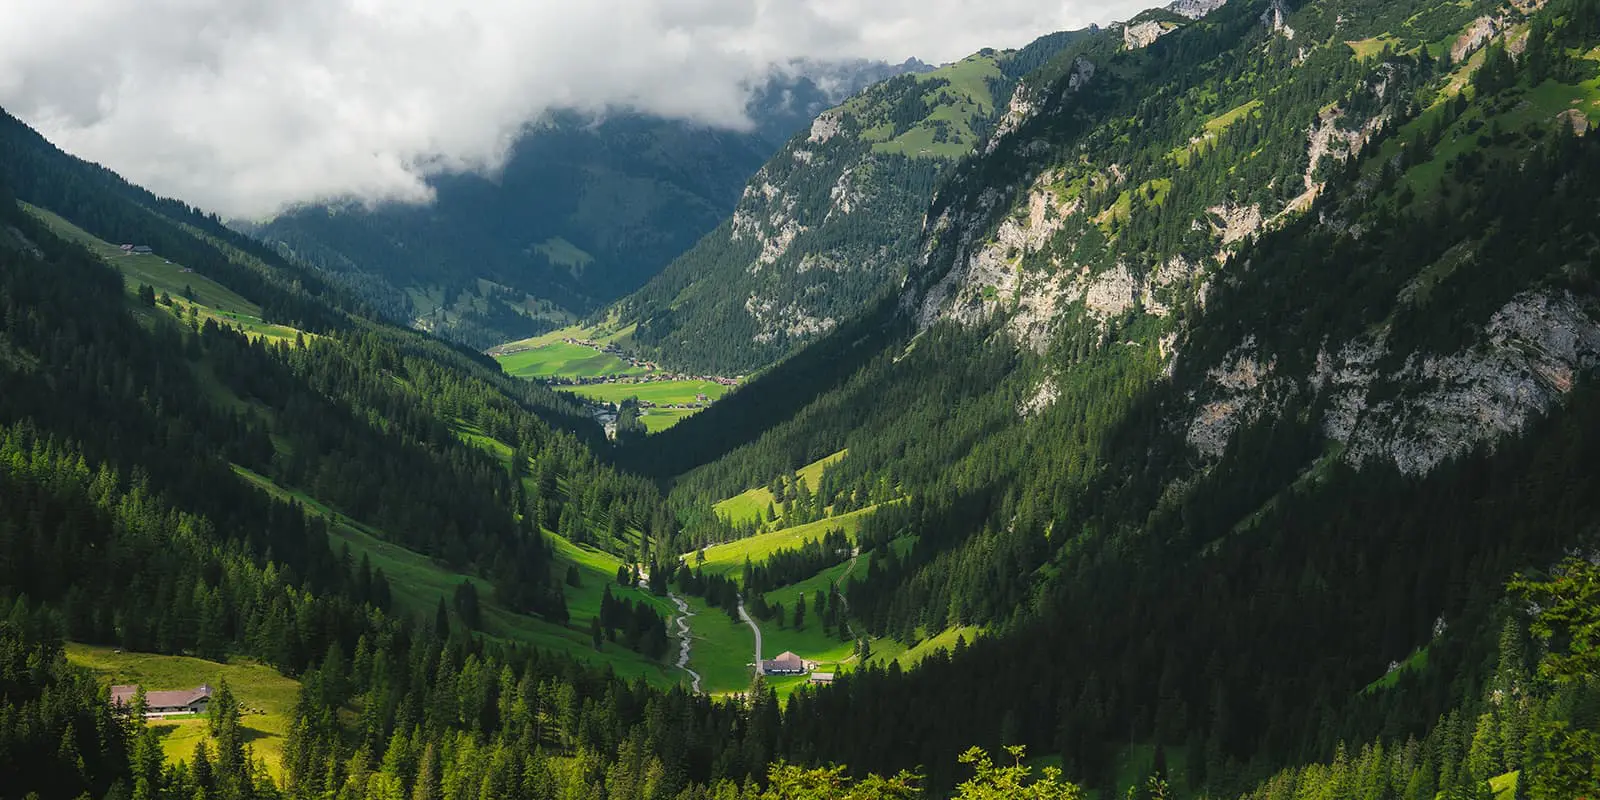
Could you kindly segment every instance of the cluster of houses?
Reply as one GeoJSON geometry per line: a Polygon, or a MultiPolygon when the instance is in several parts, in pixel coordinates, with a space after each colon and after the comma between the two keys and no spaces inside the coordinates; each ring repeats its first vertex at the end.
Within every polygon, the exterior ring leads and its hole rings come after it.
{"type": "Polygon", "coordinates": [[[765,675],[792,675],[809,674],[808,682],[816,684],[831,684],[835,677],[833,672],[816,672],[818,662],[802,658],[790,651],[786,651],[771,659],[761,660],[758,665],[759,673],[765,675]]]}
{"type": "MultiPolygon", "coordinates": [[[[205,714],[211,698],[211,688],[203,683],[198,688],[169,691],[148,691],[145,696],[145,718],[160,718],[174,715],[195,714],[205,714]]],[[[110,701],[113,707],[130,709],[140,688],[136,685],[113,685],[110,691],[110,701]]]]}

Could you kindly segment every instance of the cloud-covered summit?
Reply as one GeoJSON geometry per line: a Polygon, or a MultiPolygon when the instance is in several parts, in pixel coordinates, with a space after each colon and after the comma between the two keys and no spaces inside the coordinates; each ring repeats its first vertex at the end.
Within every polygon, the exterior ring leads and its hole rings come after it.
{"type": "Polygon", "coordinates": [[[338,198],[421,201],[429,198],[424,176],[443,170],[494,171],[518,132],[553,107],[592,112],[626,108],[718,126],[742,126],[749,87],[793,59],[853,58],[952,60],[985,46],[1019,46],[1038,34],[1129,14],[1141,5],[1137,0],[873,0],[585,0],[576,3],[551,0],[95,0],[0,0],[0,103],[70,152],[103,163],[141,184],[231,216],[259,216],[294,203],[338,198]]]}

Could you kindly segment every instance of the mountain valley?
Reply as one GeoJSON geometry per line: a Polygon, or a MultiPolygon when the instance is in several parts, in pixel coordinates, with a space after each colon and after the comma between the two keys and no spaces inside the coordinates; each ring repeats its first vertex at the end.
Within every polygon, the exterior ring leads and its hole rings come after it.
{"type": "Polygon", "coordinates": [[[777,800],[911,798],[1561,800],[1600,796],[1600,469],[1600,0],[1183,0],[1109,25],[1049,34],[1018,50],[987,49],[943,66],[856,64],[751,132],[707,132],[637,115],[561,123],[523,140],[502,177],[442,176],[435,205],[392,209],[306,207],[243,231],[64,153],[17,119],[0,116],[0,709],[0,797],[777,800]],[[143,693],[199,686],[210,710],[150,717],[143,693]],[[109,701],[111,684],[142,686],[132,707],[109,701]]]}

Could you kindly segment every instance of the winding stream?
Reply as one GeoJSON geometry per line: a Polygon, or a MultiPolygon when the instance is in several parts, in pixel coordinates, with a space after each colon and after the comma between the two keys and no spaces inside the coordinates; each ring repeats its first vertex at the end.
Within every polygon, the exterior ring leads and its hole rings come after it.
{"type": "Polygon", "coordinates": [[[687,666],[690,658],[691,648],[691,639],[688,619],[696,615],[689,610],[689,606],[685,600],[669,590],[668,597],[678,608],[680,613],[674,621],[678,628],[678,633],[680,640],[680,651],[676,666],[685,671],[692,679],[691,690],[697,694],[701,692],[701,675],[687,666]]]}

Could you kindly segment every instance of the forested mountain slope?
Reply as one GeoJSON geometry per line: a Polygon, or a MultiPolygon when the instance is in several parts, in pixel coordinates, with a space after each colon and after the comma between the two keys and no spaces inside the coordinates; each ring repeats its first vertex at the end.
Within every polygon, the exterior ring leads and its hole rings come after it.
{"type": "MultiPolygon", "coordinates": [[[[5,331],[0,343],[6,390],[0,401],[0,424],[12,429],[22,450],[74,454],[100,473],[96,496],[130,490],[200,519],[245,559],[278,559],[286,582],[340,580],[329,537],[330,519],[281,504],[281,496],[309,498],[458,573],[483,578],[502,607],[565,625],[569,615],[544,529],[636,559],[648,556],[647,537],[671,529],[653,486],[601,466],[588,447],[602,440],[594,424],[572,402],[541,387],[507,378],[487,359],[364,316],[344,292],[180,203],[159,200],[110,173],[62,154],[9,116],[3,129],[4,246],[7,254],[5,331]],[[263,495],[243,473],[262,476],[280,491],[263,495]],[[103,241],[136,243],[154,254],[123,251],[103,241]],[[282,539],[283,526],[307,532],[282,539]]],[[[32,556],[8,559],[2,585],[40,601],[59,601],[70,584],[73,636],[165,651],[192,648],[196,630],[177,621],[187,610],[162,599],[190,583],[125,572],[77,585],[65,576],[92,574],[98,567],[68,536],[47,547],[10,539],[32,556]]],[[[272,664],[297,670],[306,656],[274,653],[272,664]]],[[[227,646],[226,637],[207,646],[212,654],[227,646]]]]}
{"type": "Polygon", "coordinates": [[[617,324],[637,323],[631,345],[658,361],[721,374],[742,373],[771,363],[841,324],[898,284],[916,247],[924,212],[940,177],[950,166],[973,151],[1006,112],[1006,102],[1019,78],[1087,32],[1048,35],[1019,51],[986,50],[928,73],[897,76],[821,113],[751,177],[733,213],[647,285],[606,312],[617,324]]]}
{"type": "MultiPolygon", "coordinates": [[[[423,335],[383,325],[299,266],[58,153],[18,125],[0,133],[0,501],[0,785],[51,797],[648,798],[750,800],[1039,797],[1095,798],[1579,798],[1600,793],[1599,581],[1593,554],[1600,444],[1600,144],[1587,123],[1600,104],[1600,1],[1522,3],[1234,0],[1183,3],[1080,38],[1028,74],[1007,118],[940,183],[901,290],[669,431],[610,449],[560,400],[423,335]],[[763,677],[746,694],[718,699],[590,668],[584,661],[474,629],[475,592],[464,589],[430,619],[397,606],[392,580],[334,552],[321,514],[297,492],[382,529],[392,542],[491,583],[494,599],[553,624],[581,593],[559,577],[553,543],[580,538],[679,590],[759,615],[769,590],[811,586],[818,609],[857,644],[854,669],[780,699],[763,677]],[[277,782],[255,762],[226,703],[186,765],[163,763],[157,728],[109,711],[96,687],[59,657],[62,636],[151,650],[256,657],[300,679],[277,782]],[[817,538],[754,563],[676,557],[748,530],[720,500],[763,493],[783,509],[765,524],[820,525],[817,538]],[[157,255],[214,282],[174,293],[129,283],[84,240],[153,242],[157,255]],[[1035,784],[970,746],[1060,767],[1035,784]],[[934,639],[911,670],[886,651],[934,639]]],[[[616,648],[598,615],[589,622],[596,651],[616,648]]]]}
{"type": "MultiPolygon", "coordinates": [[[[635,446],[636,463],[706,464],[677,478],[674,494],[684,508],[738,492],[840,449],[850,454],[827,471],[820,506],[894,485],[909,501],[877,510],[857,536],[865,544],[916,536],[908,556],[880,555],[846,591],[853,616],[874,634],[906,639],[973,624],[997,633],[907,675],[862,675],[804,698],[786,719],[805,754],[880,769],[936,764],[972,739],[1057,748],[1076,777],[1109,788],[1127,743],[1185,753],[1189,786],[1242,792],[1273,763],[1332,756],[1335,743],[1424,735],[1438,715],[1477,697],[1501,622],[1503,586],[1515,570],[1548,568],[1565,549],[1590,547],[1594,368],[1600,361],[1596,279],[1597,153],[1588,120],[1600,110],[1600,26],[1593,2],[1547,4],[1312,2],[1228,2],[1196,21],[1146,38],[1127,25],[1071,48],[1028,80],[1014,121],[957,168],[931,206],[918,261],[897,306],[820,346],[851,358],[849,369],[782,364],[708,414],[635,446]],[[1426,669],[1400,670],[1383,691],[1360,691],[1409,655],[1426,651],[1426,669]],[[882,708],[902,709],[893,731],[873,726],[882,708]],[[911,699],[962,697],[958,722],[946,706],[911,699]],[[847,735],[819,738],[842,717],[847,735]],[[774,420],[764,409],[802,404],[774,420]]],[[[1456,771],[1449,754],[1429,753],[1435,781],[1475,792],[1492,774],[1456,771]]]]}
{"type": "Polygon", "coordinates": [[[437,197],[426,205],[390,204],[371,209],[357,204],[311,205],[290,210],[261,225],[239,223],[257,236],[325,270],[394,319],[480,349],[549,330],[639,287],[730,212],[743,182],[783,142],[821,110],[876,80],[926,67],[914,61],[898,66],[866,62],[796,64],[797,74],[775,76],[750,100],[751,131],[727,130],[623,111],[598,119],[564,111],[523,132],[511,148],[506,165],[496,175],[440,174],[428,182],[437,197]]]}

